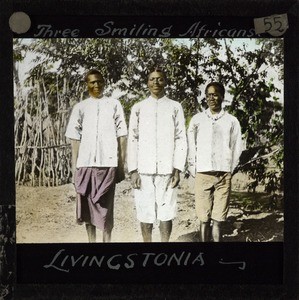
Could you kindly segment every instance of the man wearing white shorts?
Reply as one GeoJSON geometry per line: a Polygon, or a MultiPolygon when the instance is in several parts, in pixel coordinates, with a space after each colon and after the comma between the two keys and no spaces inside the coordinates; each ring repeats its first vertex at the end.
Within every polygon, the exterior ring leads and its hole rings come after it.
{"type": "Polygon", "coordinates": [[[176,215],[176,209],[177,205],[176,196],[176,189],[180,180],[180,172],[184,170],[187,151],[187,145],[185,127],[185,121],[183,111],[181,104],[166,97],[164,91],[166,84],[166,78],[164,72],[157,68],[149,73],[147,84],[151,93],[149,97],[133,106],[131,113],[129,125],[128,146],[128,170],[131,175],[132,186],[134,190],[137,218],[140,222],[141,226],[141,230],[144,242],[151,242],[153,225],[156,219],[160,220],[159,228],[162,242],[168,242],[172,231],[172,221],[176,215]]]}

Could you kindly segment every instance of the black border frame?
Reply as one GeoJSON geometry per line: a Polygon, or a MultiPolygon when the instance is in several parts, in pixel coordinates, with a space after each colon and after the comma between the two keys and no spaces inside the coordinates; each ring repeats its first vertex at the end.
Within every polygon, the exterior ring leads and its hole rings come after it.
{"type": "MultiPolygon", "coordinates": [[[[253,298],[266,296],[272,299],[276,298],[296,299],[299,284],[298,271],[298,203],[298,152],[299,148],[298,125],[298,92],[299,78],[298,74],[299,24],[298,20],[299,3],[295,0],[267,0],[259,1],[249,0],[243,1],[229,0],[209,2],[210,1],[177,0],[169,2],[153,0],[146,3],[141,1],[126,1],[108,0],[102,1],[90,0],[87,5],[83,0],[44,1],[36,0],[2,0],[0,4],[0,85],[1,90],[0,113],[0,123],[4,129],[0,136],[0,165],[1,205],[15,205],[14,166],[13,113],[12,48],[12,33],[8,26],[8,20],[11,14],[16,11],[23,11],[30,15],[39,15],[46,14],[50,16],[61,15],[72,15],[81,16],[93,14],[99,16],[103,15],[120,16],[140,15],[149,16],[180,16],[235,17],[250,17],[254,18],[284,13],[288,13],[289,28],[285,36],[285,99],[285,155],[285,220],[284,263],[284,282],[283,286],[253,285],[236,285],[232,283],[227,285],[177,284],[170,286],[173,291],[167,295],[169,298],[177,296],[176,291],[183,289],[190,292],[189,297],[197,295],[201,298],[208,299],[214,296],[221,299],[237,296],[241,297],[248,296],[253,298]]],[[[169,291],[169,286],[165,284],[152,285],[119,284],[113,293],[117,296],[123,296],[123,292],[136,292],[136,299],[140,299],[155,295],[155,288],[169,291]]],[[[37,285],[17,285],[16,295],[20,297],[23,291],[28,294],[31,288],[33,293],[45,288],[44,284],[37,285]]],[[[107,291],[113,291],[111,284],[104,284],[107,291]]],[[[98,284],[93,287],[96,291],[102,285],[98,284]]],[[[91,287],[81,283],[80,287],[91,287]]],[[[47,286],[48,291],[52,290],[52,286],[47,286]]],[[[65,291],[71,292],[65,285],[65,291]]],[[[69,287],[75,287],[72,283],[69,287]]],[[[55,296],[55,287],[53,291],[55,296]]]]}

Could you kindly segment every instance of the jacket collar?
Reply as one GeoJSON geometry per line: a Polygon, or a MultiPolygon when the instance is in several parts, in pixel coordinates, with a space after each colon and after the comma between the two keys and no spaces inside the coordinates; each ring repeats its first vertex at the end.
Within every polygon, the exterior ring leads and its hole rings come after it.
{"type": "Polygon", "coordinates": [[[157,101],[161,102],[166,100],[167,99],[168,99],[165,95],[164,96],[158,99],[151,96],[150,96],[147,98],[151,101],[157,102],[157,101]]]}
{"type": "Polygon", "coordinates": [[[222,116],[226,113],[225,112],[222,108],[221,111],[217,114],[212,114],[209,108],[204,111],[208,118],[213,119],[211,120],[216,121],[222,117],[224,117],[222,116]]]}

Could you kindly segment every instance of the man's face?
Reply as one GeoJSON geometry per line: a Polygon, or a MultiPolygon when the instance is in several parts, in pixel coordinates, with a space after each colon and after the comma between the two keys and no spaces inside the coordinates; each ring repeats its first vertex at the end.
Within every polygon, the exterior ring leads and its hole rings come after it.
{"type": "Polygon", "coordinates": [[[89,91],[90,96],[97,98],[98,98],[101,96],[102,96],[105,84],[105,82],[102,76],[97,74],[92,74],[88,76],[87,83],[88,93],[89,91]]]}
{"type": "Polygon", "coordinates": [[[148,80],[148,86],[152,96],[156,98],[160,98],[164,96],[164,87],[166,86],[166,82],[164,77],[162,73],[158,72],[153,72],[149,75],[148,80]]]}
{"type": "Polygon", "coordinates": [[[206,97],[208,106],[209,106],[211,112],[214,113],[219,113],[221,110],[221,106],[223,99],[222,95],[221,94],[215,86],[210,86],[207,90],[206,97]]]}

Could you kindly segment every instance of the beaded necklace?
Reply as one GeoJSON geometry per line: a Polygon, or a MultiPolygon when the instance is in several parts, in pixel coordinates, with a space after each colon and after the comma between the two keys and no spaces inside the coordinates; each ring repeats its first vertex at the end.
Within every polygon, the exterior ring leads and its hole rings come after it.
{"type": "Polygon", "coordinates": [[[215,122],[216,121],[222,117],[225,113],[226,112],[222,109],[218,114],[213,115],[208,111],[210,110],[206,110],[204,111],[207,117],[215,122]]]}

